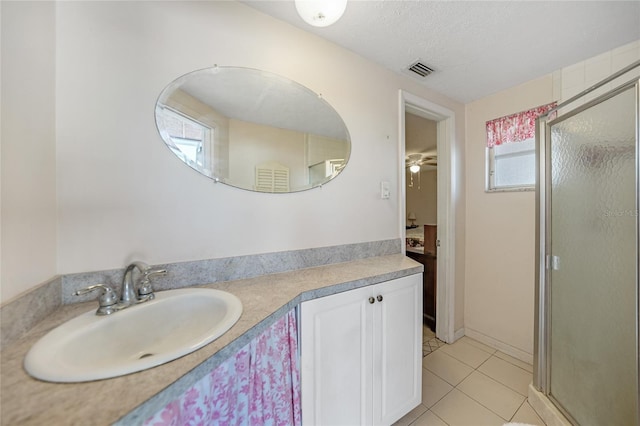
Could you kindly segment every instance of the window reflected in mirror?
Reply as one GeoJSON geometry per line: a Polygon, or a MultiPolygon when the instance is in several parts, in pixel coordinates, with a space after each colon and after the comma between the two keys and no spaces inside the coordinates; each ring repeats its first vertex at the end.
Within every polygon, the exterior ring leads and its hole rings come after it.
{"type": "Polygon", "coordinates": [[[168,144],[171,150],[185,162],[193,166],[211,173],[210,168],[210,159],[213,155],[211,142],[214,136],[214,129],[202,123],[197,122],[186,116],[175,111],[165,107],[159,111],[160,117],[171,143],[168,144]]]}

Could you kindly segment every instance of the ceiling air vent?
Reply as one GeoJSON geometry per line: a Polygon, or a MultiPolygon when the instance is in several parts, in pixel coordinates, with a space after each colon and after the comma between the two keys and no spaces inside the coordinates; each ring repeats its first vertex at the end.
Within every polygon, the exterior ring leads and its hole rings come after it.
{"type": "Polygon", "coordinates": [[[422,61],[418,60],[408,67],[407,70],[412,72],[423,78],[434,72],[434,70],[423,63],[422,61]]]}

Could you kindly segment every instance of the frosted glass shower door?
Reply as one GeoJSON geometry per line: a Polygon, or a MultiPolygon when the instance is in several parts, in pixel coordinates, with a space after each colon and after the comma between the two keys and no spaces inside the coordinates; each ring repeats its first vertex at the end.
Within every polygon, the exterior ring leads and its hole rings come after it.
{"type": "Polygon", "coordinates": [[[548,259],[550,271],[550,320],[549,397],[580,425],[637,425],[636,292],[636,232],[636,93],[633,87],[576,113],[569,113],[550,123],[551,205],[551,255],[548,259]]]}

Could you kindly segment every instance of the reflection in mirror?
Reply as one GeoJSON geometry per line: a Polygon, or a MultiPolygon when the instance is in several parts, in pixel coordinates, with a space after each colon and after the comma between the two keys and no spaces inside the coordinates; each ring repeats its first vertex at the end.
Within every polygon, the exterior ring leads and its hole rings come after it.
{"type": "Polygon", "coordinates": [[[295,192],[323,185],[338,175],[348,163],[351,146],[348,131],[342,119],[330,105],[315,93],[297,83],[277,75],[254,69],[216,66],[186,74],[168,85],[161,94],[156,105],[156,121],[161,137],[174,154],[186,164],[208,177],[239,188],[263,192],[295,192]]]}

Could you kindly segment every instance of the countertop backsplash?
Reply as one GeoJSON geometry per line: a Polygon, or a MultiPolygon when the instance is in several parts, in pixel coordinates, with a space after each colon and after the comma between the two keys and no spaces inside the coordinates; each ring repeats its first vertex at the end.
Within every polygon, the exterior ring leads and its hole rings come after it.
{"type": "MultiPolygon", "coordinates": [[[[153,288],[157,291],[251,278],[259,276],[374,257],[401,253],[401,239],[385,240],[280,252],[165,264],[152,266],[167,269],[167,276],[153,278],[153,288]]],[[[85,302],[96,299],[95,293],[75,297],[74,291],[99,283],[109,286],[119,293],[126,264],[120,269],[70,274],[57,276],[24,293],[0,306],[0,350],[21,337],[38,322],[45,318],[62,305],[85,302]]]]}

